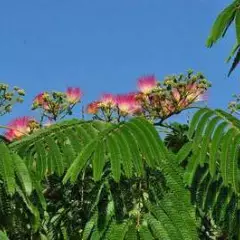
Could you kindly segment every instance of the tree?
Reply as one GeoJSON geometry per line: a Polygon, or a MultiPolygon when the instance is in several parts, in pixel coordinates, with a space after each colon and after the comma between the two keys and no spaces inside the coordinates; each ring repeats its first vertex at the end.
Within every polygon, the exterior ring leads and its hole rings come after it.
{"type": "MultiPolygon", "coordinates": [[[[207,81],[201,74],[195,75],[190,71],[185,78],[183,75],[165,78],[165,85],[158,84],[154,77],[142,77],[139,82],[140,93],[136,95],[130,94],[122,95],[115,98],[109,94],[103,96],[96,106],[90,105],[87,109],[94,114],[94,119],[89,121],[75,119],[55,123],[46,127],[27,117],[19,118],[6,127],[7,131],[5,135],[12,143],[1,143],[0,168],[0,174],[2,181],[2,191],[0,195],[2,218],[0,229],[5,231],[10,239],[94,239],[152,239],[160,237],[166,239],[197,239],[198,235],[199,225],[195,218],[195,210],[190,201],[190,192],[184,187],[182,170],[176,163],[176,156],[166,148],[154,126],[166,127],[163,122],[174,114],[178,114],[193,103],[206,90],[209,85],[207,81]],[[7,210],[9,205],[11,211],[6,215],[7,210]],[[11,222],[7,221],[9,215],[11,222]]],[[[65,103],[68,99],[65,93],[38,95],[34,102],[34,108],[43,108],[44,116],[51,116],[52,112],[60,109],[69,109],[65,103]]],[[[81,98],[74,98],[76,102],[81,98]]],[[[62,110],[58,114],[63,114],[62,110]]]]}

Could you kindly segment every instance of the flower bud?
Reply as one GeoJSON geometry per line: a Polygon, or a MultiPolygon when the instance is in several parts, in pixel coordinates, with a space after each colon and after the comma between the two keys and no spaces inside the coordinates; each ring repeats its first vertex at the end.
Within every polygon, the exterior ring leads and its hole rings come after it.
{"type": "Polygon", "coordinates": [[[12,106],[11,105],[7,105],[6,107],[5,105],[5,111],[7,112],[11,112],[12,108],[12,106]]]}
{"type": "Polygon", "coordinates": [[[20,96],[25,96],[25,91],[22,89],[18,89],[17,92],[20,96]]]}

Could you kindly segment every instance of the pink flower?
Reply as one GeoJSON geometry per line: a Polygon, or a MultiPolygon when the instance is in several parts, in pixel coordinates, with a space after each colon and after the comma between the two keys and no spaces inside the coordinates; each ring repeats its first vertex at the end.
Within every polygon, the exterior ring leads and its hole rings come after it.
{"type": "Polygon", "coordinates": [[[150,75],[148,76],[144,76],[138,79],[138,88],[142,93],[147,94],[151,92],[156,86],[157,88],[157,81],[154,75],[150,75]]]}
{"type": "Polygon", "coordinates": [[[186,97],[187,100],[191,102],[196,101],[196,102],[200,101],[204,101],[207,100],[207,94],[203,92],[205,91],[202,89],[196,89],[196,91],[190,94],[186,97]]]}
{"type": "Polygon", "coordinates": [[[31,123],[36,120],[31,119],[33,118],[27,117],[22,117],[14,120],[8,124],[8,128],[9,128],[5,134],[5,136],[8,140],[12,141],[12,140],[21,138],[22,136],[27,135],[31,132],[31,123]]]}
{"type": "Polygon", "coordinates": [[[46,98],[48,95],[48,93],[44,92],[40,93],[34,98],[34,100],[33,104],[38,107],[38,106],[42,106],[43,108],[43,109],[47,110],[51,109],[50,108],[46,100],[46,98]]]}
{"type": "Polygon", "coordinates": [[[66,97],[68,102],[72,104],[75,104],[80,101],[81,98],[83,94],[81,90],[79,89],[81,88],[77,88],[69,87],[66,92],[66,97]]]}
{"type": "Polygon", "coordinates": [[[184,108],[188,106],[189,104],[189,102],[187,98],[183,99],[178,103],[178,105],[180,108],[184,108]]]}
{"type": "Polygon", "coordinates": [[[161,104],[164,114],[167,115],[172,114],[176,109],[173,103],[171,103],[173,102],[167,99],[165,99],[165,100],[161,102],[161,104]]]}
{"type": "Polygon", "coordinates": [[[111,94],[103,94],[100,100],[100,106],[105,107],[112,107],[116,106],[116,98],[111,94]]]}
{"type": "Polygon", "coordinates": [[[197,83],[195,82],[193,83],[188,83],[186,87],[186,90],[191,92],[196,90],[197,88],[197,83]]]}
{"type": "Polygon", "coordinates": [[[124,114],[132,114],[140,111],[141,107],[137,100],[136,99],[136,94],[134,93],[129,93],[131,94],[122,95],[118,95],[116,99],[117,105],[120,111],[124,114]]]}
{"type": "Polygon", "coordinates": [[[96,114],[98,112],[99,108],[99,102],[97,101],[95,101],[93,102],[89,104],[88,103],[87,110],[86,108],[87,113],[92,114],[96,114]]]}
{"type": "Polygon", "coordinates": [[[38,105],[42,105],[44,102],[44,97],[45,93],[41,92],[43,93],[39,93],[34,99],[34,104],[38,105]]]}
{"type": "Polygon", "coordinates": [[[199,102],[200,101],[207,101],[208,99],[208,95],[205,91],[205,93],[202,93],[196,97],[198,98],[195,99],[195,101],[199,102]]]}
{"type": "Polygon", "coordinates": [[[177,102],[180,100],[181,96],[177,88],[173,88],[172,90],[172,94],[174,98],[177,102]]]}

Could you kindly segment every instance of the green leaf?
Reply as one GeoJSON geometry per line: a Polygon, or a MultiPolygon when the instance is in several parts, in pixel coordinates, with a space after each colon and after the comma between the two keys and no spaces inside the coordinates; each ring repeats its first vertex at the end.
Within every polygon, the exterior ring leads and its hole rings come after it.
{"type": "MultiPolygon", "coordinates": [[[[159,221],[161,221],[168,233],[171,233],[171,240],[176,240],[183,239],[183,236],[180,229],[179,230],[178,222],[182,222],[180,223],[184,225],[184,223],[182,219],[181,218],[180,214],[176,214],[177,209],[176,211],[175,207],[171,206],[170,208],[168,206],[164,206],[164,204],[162,204],[162,201],[159,201],[159,206],[156,206],[152,204],[148,203],[147,206],[152,215],[159,221]]],[[[171,205],[171,198],[169,198],[168,201],[170,204],[171,205]]]]}
{"type": "Polygon", "coordinates": [[[32,203],[27,197],[26,199],[26,197],[21,190],[18,187],[16,188],[19,195],[23,200],[26,206],[33,216],[32,223],[33,228],[34,232],[34,233],[38,231],[39,227],[41,226],[40,223],[40,215],[38,210],[32,203]]]}
{"type": "Polygon", "coordinates": [[[211,30],[210,36],[208,37],[207,44],[206,42],[207,47],[211,47],[214,43],[216,43],[219,38],[225,34],[228,28],[231,24],[234,19],[236,8],[237,1],[234,1],[234,2],[224,9],[218,16],[211,30]]]}
{"type": "Polygon", "coordinates": [[[111,229],[110,239],[113,240],[124,240],[126,232],[127,232],[128,228],[128,226],[127,222],[122,222],[124,223],[117,223],[113,224],[113,225],[111,229]]]}
{"type": "Polygon", "coordinates": [[[97,221],[97,213],[95,213],[92,217],[87,223],[84,229],[82,240],[88,240],[93,231],[93,229],[97,221]]]}
{"type": "Polygon", "coordinates": [[[226,186],[228,184],[227,181],[227,177],[228,171],[227,173],[228,163],[229,155],[229,151],[232,147],[232,140],[235,134],[235,129],[232,128],[228,130],[228,131],[223,138],[222,143],[222,152],[220,156],[220,165],[221,175],[226,186]]]}
{"type": "Polygon", "coordinates": [[[72,145],[75,152],[78,153],[82,150],[83,147],[81,143],[81,139],[78,136],[77,132],[75,132],[71,129],[68,129],[64,131],[65,135],[68,136],[69,139],[71,144],[72,145]]]}
{"type": "Polygon", "coordinates": [[[41,178],[45,175],[47,168],[47,159],[45,147],[43,142],[41,141],[36,141],[35,145],[37,156],[36,165],[36,169],[37,175],[41,178]]]}
{"type": "Polygon", "coordinates": [[[231,52],[226,60],[227,63],[230,61],[235,54],[236,52],[239,48],[240,44],[237,43],[239,42],[236,42],[233,47],[231,52]]]}
{"type": "Polygon", "coordinates": [[[205,136],[205,130],[208,123],[211,117],[215,114],[214,111],[208,111],[203,115],[199,121],[198,125],[197,125],[194,137],[193,146],[193,151],[197,151],[197,150],[203,141],[203,136],[205,136]]]}
{"type": "Polygon", "coordinates": [[[196,129],[197,123],[198,125],[199,120],[202,116],[204,114],[210,110],[206,108],[202,108],[204,109],[201,109],[195,113],[191,121],[190,126],[188,132],[188,136],[190,140],[192,138],[194,133],[196,129]]]}
{"type": "Polygon", "coordinates": [[[204,136],[201,144],[200,159],[200,165],[204,166],[203,165],[206,161],[207,152],[208,152],[209,143],[211,139],[212,134],[214,131],[217,124],[221,119],[219,116],[215,116],[217,117],[212,118],[208,124],[208,126],[206,128],[204,136]]]}
{"type": "MultiPolygon", "coordinates": [[[[172,239],[177,239],[175,240],[182,239],[197,239],[197,232],[196,228],[195,219],[190,213],[186,207],[186,203],[182,202],[184,201],[179,201],[175,194],[167,194],[159,203],[159,205],[166,214],[171,221],[174,227],[177,234],[178,235],[173,235],[173,230],[170,230],[170,226],[168,224],[166,227],[171,235],[172,239]]],[[[160,221],[161,217],[159,214],[159,219],[160,221]]],[[[163,224],[165,224],[165,221],[163,221],[163,224]]]]}
{"type": "Polygon", "coordinates": [[[158,239],[171,240],[171,236],[169,236],[169,234],[166,228],[164,227],[162,222],[161,221],[157,221],[151,214],[148,214],[144,216],[144,219],[146,219],[148,223],[148,224],[152,231],[154,235],[154,237],[158,239]]]}
{"type": "Polygon", "coordinates": [[[230,76],[233,71],[234,71],[238,64],[240,60],[240,48],[238,48],[238,50],[234,59],[231,67],[228,73],[228,76],[230,76]]]}
{"type": "Polygon", "coordinates": [[[214,176],[215,176],[216,168],[217,159],[217,155],[219,147],[219,145],[221,141],[222,137],[224,133],[224,131],[228,124],[227,122],[221,122],[217,127],[214,133],[212,138],[212,142],[210,147],[209,162],[209,170],[211,175],[214,176]]]}
{"type": "Polygon", "coordinates": [[[32,181],[28,170],[27,167],[24,162],[17,154],[13,154],[12,158],[13,160],[15,170],[16,174],[22,185],[24,189],[29,197],[32,192],[32,181]]]}
{"type": "Polygon", "coordinates": [[[185,144],[184,145],[179,151],[177,154],[177,156],[176,160],[179,164],[183,162],[187,157],[188,156],[192,149],[192,142],[189,142],[185,144]]]}
{"type": "Polygon", "coordinates": [[[2,231],[0,231],[0,239],[3,240],[9,240],[9,238],[8,238],[6,233],[2,231]]]}
{"type": "Polygon", "coordinates": [[[62,150],[64,157],[64,161],[65,165],[64,163],[65,168],[67,168],[71,165],[73,161],[76,157],[76,155],[72,146],[73,145],[71,145],[67,143],[66,143],[62,146],[62,150]]]}
{"type": "MultiPolygon", "coordinates": [[[[125,236],[125,240],[138,240],[137,228],[136,228],[135,224],[129,224],[128,230],[125,236]]],[[[147,240],[149,240],[153,239],[151,238],[149,239],[147,240]]]]}
{"type": "Polygon", "coordinates": [[[152,148],[151,141],[149,141],[148,134],[145,134],[137,125],[132,122],[128,122],[125,126],[128,130],[128,131],[132,133],[133,137],[135,138],[138,145],[143,156],[146,161],[147,164],[151,167],[155,166],[156,162],[154,161],[156,161],[152,148]]]}
{"type": "Polygon", "coordinates": [[[47,136],[46,139],[47,145],[48,143],[49,151],[49,155],[51,159],[52,166],[51,167],[53,171],[57,171],[56,172],[60,177],[64,171],[64,165],[62,157],[62,155],[58,146],[54,140],[51,136],[47,136]]]}
{"type": "Polygon", "coordinates": [[[93,176],[95,181],[99,181],[101,179],[102,173],[105,163],[105,158],[104,147],[102,143],[103,142],[98,141],[95,151],[93,155],[93,161],[92,159],[93,167],[93,176]]]}
{"type": "Polygon", "coordinates": [[[144,169],[142,156],[140,151],[139,148],[137,141],[134,137],[129,131],[126,127],[122,127],[121,129],[121,133],[124,137],[126,139],[128,146],[129,144],[129,149],[131,150],[133,165],[138,176],[142,176],[144,173],[144,169]]]}
{"type": "Polygon", "coordinates": [[[79,126],[78,125],[77,131],[79,136],[80,136],[83,143],[83,144],[87,144],[88,142],[92,140],[92,137],[89,133],[86,128],[87,124],[83,124],[79,126]]]}
{"type": "Polygon", "coordinates": [[[9,150],[6,145],[2,142],[0,142],[0,175],[1,175],[3,180],[6,184],[8,192],[12,195],[15,191],[15,176],[14,172],[13,161],[10,153],[9,150]]]}
{"type": "Polygon", "coordinates": [[[186,170],[184,174],[184,183],[185,181],[188,186],[192,186],[191,185],[193,181],[193,179],[195,175],[197,167],[199,163],[199,153],[200,149],[198,149],[198,151],[193,153],[193,154],[189,160],[188,163],[186,170]]]}
{"type": "Polygon", "coordinates": [[[239,182],[238,178],[239,173],[238,164],[239,155],[240,139],[240,134],[239,134],[235,137],[233,145],[233,154],[231,158],[229,158],[229,164],[228,162],[229,170],[228,174],[229,180],[229,181],[232,185],[233,189],[234,189],[235,193],[239,193],[239,182]]]}
{"type": "Polygon", "coordinates": [[[238,44],[240,44],[240,11],[239,10],[236,12],[235,21],[236,35],[238,44]]]}
{"type": "Polygon", "coordinates": [[[131,122],[137,125],[145,134],[148,140],[151,144],[152,145],[152,149],[155,159],[156,157],[156,162],[157,164],[161,164],[161,161],[166,160],[168,159],[169,153],[169,152],[163,143],[158,133],[152,124],[148,121],[142,118],[135,118],[131,120],[131,122]]]}
{"type": "Polygon", "coordinates": [[[31,172],[29,173],[32,180],[32,184],[34,189],[35,190],[40,203],[44,210],[46,210],[47,206],[47,204],[45,198],[43,194],[43,187],[41,183],[37,177],[33,172],[31,172]]]}
{"type": "Polygon", "coordinates": [[[125,139],[125,135],[121,132],[117,131],[116,133],[118,137],[118,142],[121,154],[122,154],[122,161],[123,169],[127,177],[130,178],[132,175],[133,164],[133,160],[131,150],[128,143],[126,137],[125,139]]]}
{"type": "Polygon", "coordinates": [[[151,232],[147,226],[143,225],[142,225],[139,230],[140,238],[142,240],[154,240],[153,236],[152,236],[151,232]]]}
{"type": "Polygon", "coordinates": [[[113,177],[116,182],[119,182],[121,174],[121,169],[122,155],[120,151],[116,134],[112,134],[114,133],[108,135],[106,142],[108,151],[110,158],[111,166],[113,177]]]}
{"type": "Polygon", "coordinates": [[[83,168],[86,164],[89,159],[92,155],[95,149],[97,142],[94,140],[93,140],[85,146],[74,161],[71,165],[63,179],[63,183],[65,183],[70,179],[72,183],[76,181],[79,174],[82,170],[83,168]]]}
{"type": "Polygon", "coordinates": [[[216,109],[215,112],[225,120],[229,122],[234,126],[238,128],[240,128],[240,123],[239,119],[238,119],[232,115],[220,109],[216,109]]]}

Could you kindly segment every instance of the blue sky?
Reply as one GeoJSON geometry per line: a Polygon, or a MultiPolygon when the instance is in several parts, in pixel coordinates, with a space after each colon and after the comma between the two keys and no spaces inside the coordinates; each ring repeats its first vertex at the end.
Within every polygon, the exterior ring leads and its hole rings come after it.
{"type": "MultiPolygon", "coordinates": [[[[9,0],[0,2],[0,81],[12,85],[17,85],[25,89],[27,93],[24,104],[16,106],[12,114],[0,119],[3,123],[16,116],[29,115],[35,115],[29,109],[34,96],[41,91],[50,90],[57,90],[62,91],[68,86],[80,86],[85,94],[83,102],[86,103],[99,97],[102,92],[122,93],[135,90],[137,76],[153,72],[161,81],[167,74],[184,73],[188,68],[203,72],[214,85],[209,93],[209,106],[226,108],[233,93],[240,93],[240,70],[235,71],[231,77],[227,78],[227,74],[229,66],[224,62],[234,42],[233,29],[228,36],[212,49],[206,49],[205,42],[211,26],[218,13],[231,1],[223,0],[124,0],[118,1],[114,0],[20,0],[9,0]]],[[[80,107],[76,111],[76,116],[80,116],[80,107]]]]}

